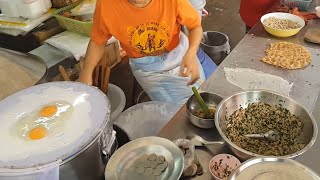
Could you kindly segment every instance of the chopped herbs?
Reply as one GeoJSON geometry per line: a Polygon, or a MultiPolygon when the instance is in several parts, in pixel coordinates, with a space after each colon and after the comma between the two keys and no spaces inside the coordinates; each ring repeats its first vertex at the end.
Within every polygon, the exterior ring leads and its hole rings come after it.
{"type": "Polygon", "coordinates": [[[281,156],[291,154],[296,152],[300,150],[305,147],[305,144],[298,143],[298,138],[301,133],[303,128],[303,124],[300,119],[296,116],[291,114],[289,110],[286,109],[279,105],[272,106],[268,104],[264,103],[250,103],[246,109],[242,108],[236,111],[229,117],[226,132],[227,137],[234,143],[240,147],[246,150],[257,154],[269,156],[281,156]],[[264,133],[270,130],[277,130],[280,134],[280,140],[273,142],[267,140],[259,139],[254,139],[244,136],[247,134],[255,134],[264,133]]]}
{"type": "MultiPolygon", "coordinates": [[[[205,114],[202,109],[203,108],[201,108],[197,109],[194,113],[194,115],[200,118],[206,118],[205,114]]],[[[208,107],[210,116],[209,119],[214,119],[215,111],[216,111],[216,107],[213,105],[209,106],[208,107]]]]}

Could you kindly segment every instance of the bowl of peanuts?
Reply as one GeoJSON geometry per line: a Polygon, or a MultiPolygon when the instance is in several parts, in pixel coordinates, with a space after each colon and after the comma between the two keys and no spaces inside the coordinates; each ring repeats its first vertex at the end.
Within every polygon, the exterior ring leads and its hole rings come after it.
{"type": "Polygon", "coordinates": [[[261,23],[262,23],[265,30],[270,34],[279,37],[290,37],[296,35],[305,25],[305,21],[300,17],[299,16],[288,13],[268,13],[261,17],[261,23]]]}

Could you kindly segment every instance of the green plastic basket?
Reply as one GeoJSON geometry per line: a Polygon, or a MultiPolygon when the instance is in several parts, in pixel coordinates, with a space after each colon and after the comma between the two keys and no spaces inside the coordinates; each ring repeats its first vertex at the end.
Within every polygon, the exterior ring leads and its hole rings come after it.
{"type": "Polygon", "coordinates": [[[60,26],[69,31],[70,31],[87,36],[90,36],[91,31],[93,23],[93,21],[90,21],[86,22],[77,20],[70,18],[65,17],[62,15],[64,12],[72,10],[75,7],[81,3],[81,1],[76,3],[65,7],[57,10],[53,12],[53,15],[57,20],[60,25],[60,26]]]}

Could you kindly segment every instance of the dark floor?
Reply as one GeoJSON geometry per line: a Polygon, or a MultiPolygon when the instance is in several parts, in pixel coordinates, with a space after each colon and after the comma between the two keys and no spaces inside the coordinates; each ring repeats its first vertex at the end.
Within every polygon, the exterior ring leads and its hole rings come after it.
{"type": "MultiPolygon", "coordinates": [[[[233,49],[245,35],[245,27],[238,13],[240,0],[229,0],[225,1],[217,0],[207,0],[207,4],[205,8],[209,13],[209,16],[203,18],[202,24],[204,31],[219,31],[225,33],[229,38],[229,43],[233,49]]],[[[128,59],[124,59],[121,63],[112,69],[110,83],[114,84],[120,87],[124,91],[127,100],[126,107],[127,108],[135,104],[138,96],[142,91],[141,87],[136,83],[134,83],[134,79],[130,68],[128,64],[128,59]]],[[[143,94],[140,99],[140,102],[147,101],[149,100],[147,95],[143,94]]]]}

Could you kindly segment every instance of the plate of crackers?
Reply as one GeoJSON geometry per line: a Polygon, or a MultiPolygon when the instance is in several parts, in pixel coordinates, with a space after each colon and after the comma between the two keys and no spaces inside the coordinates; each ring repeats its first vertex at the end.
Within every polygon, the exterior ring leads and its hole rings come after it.
{"type": "Polygon", "coordinates": [[[156,137],[144,137],[142,138],[136,139],[126,144],[116,151],[111,157],[107,164],[105,172],[105,179],[112,180],[156,180],[179,179],[183,173],[184,165],[184,157],[179,147],[169,140],[164,138],[156,137]]]}
{"type": "Polygon", "coordinates": [[[311,54],[308,49],[300,45],[288,42],[277,42],[275,43],[271,43],[270,45],[265,52],[266,54],[261,60],[266,63],[272,65],[286,69],[298,69],[303,68],[307,66],[311,63],[311,54]]]}

